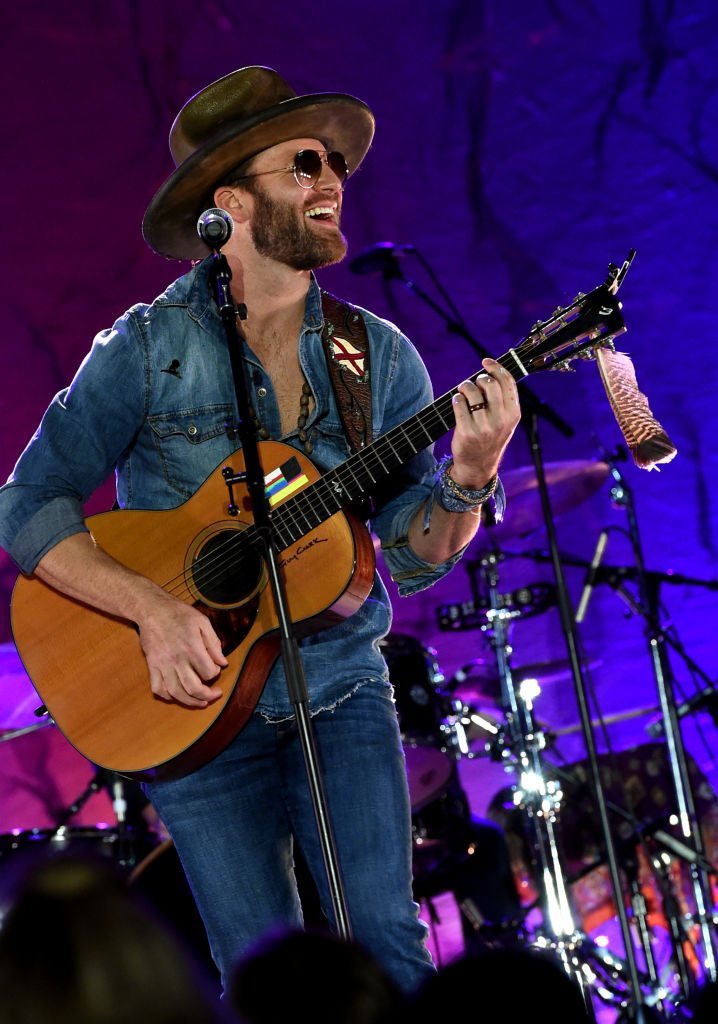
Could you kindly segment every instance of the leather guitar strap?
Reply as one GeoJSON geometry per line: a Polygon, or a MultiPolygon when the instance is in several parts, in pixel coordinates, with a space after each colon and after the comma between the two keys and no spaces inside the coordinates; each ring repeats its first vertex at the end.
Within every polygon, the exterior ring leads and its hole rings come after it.
{"type": "Polygon", "coordinates": [[[324,317],[324,327],[322,338],[329,374],[344,429],[352,451],[356,452],[370,443],[372,439],[372,406],[369,344],[365,321],[360,312],[353,306],[323,290],[322,301],[324,317]]]}

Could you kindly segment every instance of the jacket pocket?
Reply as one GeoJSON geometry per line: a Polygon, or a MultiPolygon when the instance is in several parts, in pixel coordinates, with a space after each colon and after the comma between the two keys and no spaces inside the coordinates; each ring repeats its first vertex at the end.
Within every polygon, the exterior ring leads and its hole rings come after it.
{"type": "Polygon", "coordinates": [[[221,460],[237,447],[236,441],[230,441],[227,436],[227,425],[232,415],[230,405],[213,405],[167,412],[148,417],[148,423],[166,482],[183,498],[190,497],[221,460]]]}

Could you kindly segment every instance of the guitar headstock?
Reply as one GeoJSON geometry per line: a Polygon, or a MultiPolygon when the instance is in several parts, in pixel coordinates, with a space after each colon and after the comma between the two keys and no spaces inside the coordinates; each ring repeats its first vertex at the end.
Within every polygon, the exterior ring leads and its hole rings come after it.
{"type": "Polygon", "coordinates": [[[611,262],[606,281],[587,294],[579,293],[572,303],[557,309],[547,320],[537,323],[519,345],[508,352],[520,372],[516,372],[506,356],[502,362],[518,377],[540,370],[566,370],[575,358],[591,359],[599,348],[611,345],[614,338],[626,331],[626,327],[616,294],[635,256],[635,250],[631,250],[620,268],[611,262]]]}

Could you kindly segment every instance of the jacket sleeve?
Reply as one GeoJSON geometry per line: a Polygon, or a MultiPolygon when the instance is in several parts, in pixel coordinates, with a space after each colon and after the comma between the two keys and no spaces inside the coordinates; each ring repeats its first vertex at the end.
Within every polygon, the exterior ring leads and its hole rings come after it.
{"type": "MultiPolygon", "coordinates": [[[[408,531],[412,520],[422,506],[430,510],[436,479],[437,465],[432,445],[417,453],[379,492],[371,522],[372,529],[379,539],[385,563],[402,597],[427,588],[447,574],[461,558],[465,548],[445,562],[437,564],[425,562],[411,548],[408,541],[408,531]]],[[[393,333],[391,360],[382,359],[382,380],[373,379],[374,399],[382,405],[380,418],[382,434],[410,418],[433,401],[433,392],[426,368],[416,349],[406,337],[395,329],[393,333]]]]}
{"type": "Polygon", "coordinates": [[[83,504],[111,473],[122,453],[130,444],[144,418],[146,368],[137,320],[130,312],[116,322],[113,328],[98,335],[70,385],[54,397],[37,430],[18,460],[7,482],[0,489],[0,543],[24,573],[31,573],[43,555],[64,538],[85,530],[83,504]]]}

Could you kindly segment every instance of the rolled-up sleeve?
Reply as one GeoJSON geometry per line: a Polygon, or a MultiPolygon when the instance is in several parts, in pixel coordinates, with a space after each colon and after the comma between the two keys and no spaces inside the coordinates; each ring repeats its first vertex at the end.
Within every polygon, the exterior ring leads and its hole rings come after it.
{"type": "Polygon", "coordinates": [[[41,558],[61,540],[85,529],[83,504],[110,474],[117,461],[136,433],[144,413],[144,361],[132,315],[126,314],[113,328],[98,335],[69,387],[55,395],[39,427],[17,462],[6,484],[0,487],[0,544],[24,573],[32,573],[41,558]]]}
{"type": "MultiPolygon", "coordinates": [[[[408,541],[409,527],[416,514],[429,500],[433,492],[437,467],[432,445],[412,457],[392,479],[380,495],[371,525],[380,542],[383,558],[401,596],[408,596],[431,586],[452,569],[464,553],[465,547],[445,562],[436,564],[424,561],[411,548],[408,541]]],[[[433,401],[433,394],[430,380],[424,364],[415,348],[404,335],[396,331],[392,340],[394,348],[391,360],[385,360],[384,379],[374,378],[374,389],[380,389],[384,404],[381,434],[403,423],[433,401]]]]}

